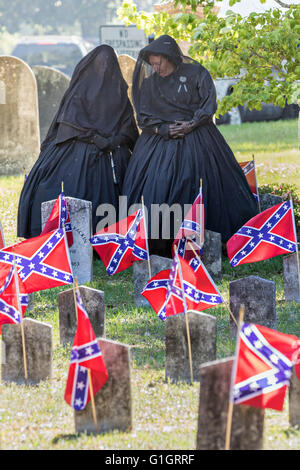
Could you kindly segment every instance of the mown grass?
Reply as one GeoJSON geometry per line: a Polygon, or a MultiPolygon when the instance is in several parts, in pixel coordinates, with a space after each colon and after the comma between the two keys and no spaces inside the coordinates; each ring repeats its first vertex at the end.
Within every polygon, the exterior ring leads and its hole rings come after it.
{"type": "MultiPolygon", "coordinates": [[[[195,449],[200,388],[198,382],[191,385],[166,383],[164,372],[165,350],[165,324],[158,319],[151,308],[137,308],[134,302],[132,268],[109,278],[99,258],[94,259],[94,281],[86,285],[105,291],[106,337],[131,346],[132,382],[133,430],[127,433],[114,432],[100,436],[95,436],[75,433],[73,410],[63,400],[68,370],[71,345],[61,346],[59,339],[59,327],[57,298],[58,292],[70,288],[67,286],[34,293],[34,308],[25,315],[52,325],[53,333],[53,378],[36,386],[19,386],[15,384],[1,384],[0,419],[1,449],[27,450],[32,449],[70,450],[89,449],[123,449],[127,450],[140,449],[195,449]]],[[[228,302],[229,282],[252,274],[275,281],[276,289],[277,330],[300,336],[300,303],[285,301],[281,257],[231,269],[227,258],[223,255],[223,278],[217,284],[222,295],[228,302]]],[[[266,144],[278,141],[279,129],[284,125],[290,130],[285,135],[293,135],[297,123],[292,121],[287,123],[257,124],[221,127],[223,132],[233,149],[249,140],[249,152],[240,150],[239,161],[252,156],[251,139],[253,152],[258,155],[258,148],[263,149],[263,142],[255,138],[258,128],[263,127],[266,144]]],[[[300,429],[289,426],[288,397],[282,413],[266,409],[264,448],[291,450],[300,448],[300,429]]],[[[23,177],[0,177],[0,217],[8,244],[16,241],[16,219],[18,198],[23,182],[23,177]]],[[[234,354],[235,342],[229,336],[229,315],[225,306],[211,308],[209,313],[217,317],[217,358],[225,358],[234,354]]],[[[278,147],[282,148],[282,155],[290,155],[297,147],[297,131],[292,146],[289,136],[278,147]]],[[[259,167],[258,174],[262,183],[269,182],[274,173],[262,173],[259,167]]],[[[270,161],[277,165],[272,149],[267,155],[270,161]]],[[[296,163],[287,157],[284,163],[288,168],[296,163]]]]}

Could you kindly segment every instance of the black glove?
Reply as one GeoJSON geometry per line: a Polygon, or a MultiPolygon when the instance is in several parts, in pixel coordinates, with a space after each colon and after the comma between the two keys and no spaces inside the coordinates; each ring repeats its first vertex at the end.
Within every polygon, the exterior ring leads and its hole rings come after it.
{"type": "Polygon", "coordinates": [[[190,121],[177,121],[173,124],[169,126],[169,133],[171,138],[179,138],[183,137],[194,130],[198,125],[196,121],[192,120],[190,121]]]}

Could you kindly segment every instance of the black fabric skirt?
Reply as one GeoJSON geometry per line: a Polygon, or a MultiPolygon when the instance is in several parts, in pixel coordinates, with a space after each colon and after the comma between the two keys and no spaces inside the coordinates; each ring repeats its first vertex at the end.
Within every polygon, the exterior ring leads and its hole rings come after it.
{"type": "Polygon", "coordinates": [[[135,203],[140,203],[143,195],[148,215],[148,232],[150,252],[166,256],[165,248],[169,251],[173,237],[176,236],[174,220],[177,216],[170,211],[171,217],[170,237],[164,234],[161,225],[163,221],[167,223],[165,214],[160,216],[159,223],[157,216],[151,216],[151,204],[180,204],[184,213],[184,206],[193,203],[199,191],[200,183],[202,177],[202,189],[205,211],[205,229],[221,233],[222,241],[226,242],[244,223],[258,213],[258,206],[240,166],[222,135],[214,124],[211,123],[197,128],[182,139],[174,139],[164,140],[160,135],[150,135],[144,132],[139,137],[130,160],[125,176],[122,189],[122,193],[128,197],[128,207],[135,203]],[[165,239],[165,243],[161,243],[161,239],[165,239]],[[157,231],[159,231],[159,236],[157,241],[157,231]]]}
{"type": "Polygon", "coordinates": [[[101,204],[110,204],[114,206],[118,215],[118,202],[123,178],[131,153],[126,146],[122,146],[112,152],[118,184],[114,183],[111,162],[109,156],[100,151],[94,144],[73,140],[57,145],[53,141],[42,151],[27,178],[20,196],[18,212],[18,223],[17,236],[27,238],[38,236],[41,232],[41,203],[57,198],[61,191],[61,183],[64,182],[64,193],[66,197],[72,197],[92,202],[93,232],[95,234],[97,224],[101,218],[96,215],[97,207],[101,204]]]}

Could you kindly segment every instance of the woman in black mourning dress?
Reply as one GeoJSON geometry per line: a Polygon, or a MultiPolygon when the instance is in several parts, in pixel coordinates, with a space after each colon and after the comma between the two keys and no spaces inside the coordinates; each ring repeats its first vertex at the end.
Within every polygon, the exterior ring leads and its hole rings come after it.
{"type": "Polygon", "coordinates": [[[93,232],[96,233],[96,226],[100,219],[96,214],[97,207],[103,203],[112,204],[115,208],[118,216],[118,202],[123,178],[133,147],[138,135],[132,107],[127,94],[128,87],[122,75],[116,54],[109,45],[101,45],[91,51],[76,66],[68,88],[65,93],[45,139],[42,144],[39,157],[30,172],[20,195],[18,214],[18,236],[26,238],[37,236],[41,233],[41,202],[56,199],[60,193],[63,181],[65,195],[92,202],[93,232]],[[112,167],[114,163],[114,173],[112,167]]]}
{"type": "Polygon", "coordinates": [[[180,204],[183,211],[185,204],[192,204],[198,194],[201,177],[203,182],[202,191],[205,210],[205,228],[220,233],[224,243],[247,221],[257,213],[257,205],[241,168],[228,145],[212,120],[217,108],[215,86],[208,70],[192,59],[183,55],[175,40],[166,34],[152,42],[140,51],[133,75],[133,100],[137,116],[138,125],[143,130],[137,141],[125,175],[122,193],[128,197],[128,206],[140,202],[143,195],[148,214],[148,231],[150,252],[166,256],[171,256],[170,246],[176,233],[171,229],[170,238],[165,240],[161,228],[164,217],[160,220],[160,240],[153,239],[156,227],[151,227],[151,204],[180,204]]]}

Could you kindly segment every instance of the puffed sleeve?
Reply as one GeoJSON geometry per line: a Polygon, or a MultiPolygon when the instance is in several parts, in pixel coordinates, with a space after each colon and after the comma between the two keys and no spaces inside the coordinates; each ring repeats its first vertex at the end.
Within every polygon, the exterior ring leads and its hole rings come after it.
{"type": "Polygon", "coordinates": [[[207,69],[203,68],[201,72],[197,81],[197,85],[198,91],[200,98],[200,105],[198,109],[194,112],[193,120],[199,125],[205,124],[211,120],[217,109],[216,90],[215,85],[210,74],[207,69]]]}

